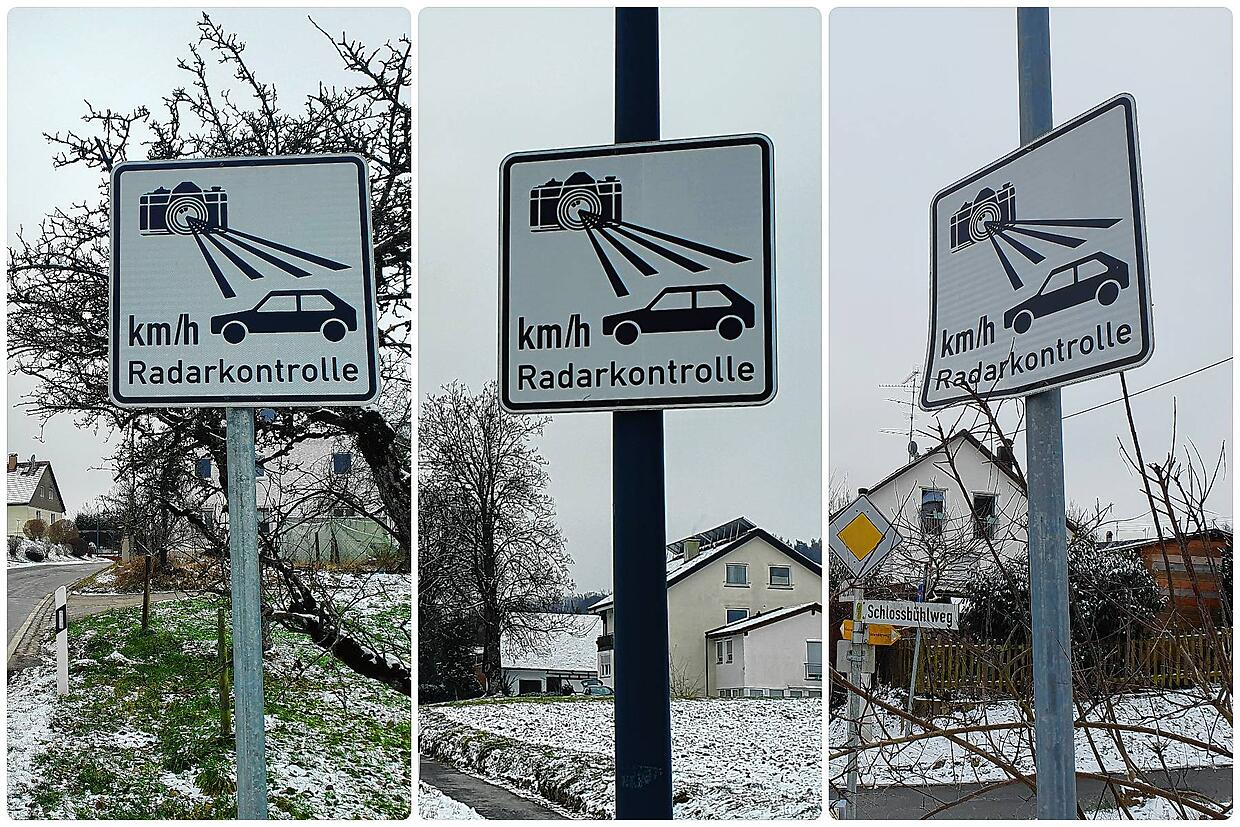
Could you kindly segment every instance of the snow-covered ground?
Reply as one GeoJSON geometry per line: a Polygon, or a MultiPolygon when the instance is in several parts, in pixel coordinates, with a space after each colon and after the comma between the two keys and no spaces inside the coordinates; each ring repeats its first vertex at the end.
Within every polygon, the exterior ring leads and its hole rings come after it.
{"type": "MultiPolygon", "coordinates": [[[[137,634],[137,608],[79,619],[70,630],[70,695],[57,697],[50,640],[44,647],[44,664],[24,670],[8,684],[8,814],[14,818],[232,818],[235,757],[230,741],[220,742],[216,712],[215,631],[217,601],[202,598],[162,603],[152,607],[151,635],[137,634]]],[[[410,811],[411,700],[340,665],[303,636],[275,628],[273,648],[266,657],[266,743],[272,818],[404,818],[410,811]]],[[[370,595],[368,585],[356,584],[368,597],[367,611],[352,620],[368,639],[395,653],[408,663],[411,657],[407,630],[411,599],[409,578],[384,580],[386,603],[370,595]]],[[[347,596],[348,580],[341,582],[341,596],[347,596]]]]}
{"type": "MultiPolygon", "coordinates": [[[[1231,757],[1169,737],[1173,735],[1195,739],[1229,753],[1232,748],[1232,728],[1215,708],[1204,703],[1205,691],[1165,691],[1114,697],[1115,723],[1155,730],[1147,733],[1076,727],[1076,769],[1087,772],[1122,771],[1126,766],[1117,738],[1131,760],[1142,769],[1231,766],[1231,757]]],[[[905,743],[864,750],[860,758],[861,784],[869,786],[986,782],[1008,778],[1006,771],[940,735],[905,743]]],[[[1018,724],[1012,727],[963,733],[957,736],[988,752],[998,754],[1024,774],[1035,772],[1031,728],[1018,704],[1010,701],[979,703],[970,710],[934,717],[931,722],[935,728],[954,729],[968,726],[1018,724]]],[[[873,742],[896,739],[903,736],[901,719],[880,710],[873,720],[873,742]]],[[[829,719],[829,741],[833,754],[847,745],[848,721],[838,713],[829,719]]],[[[842,780],[846,769],[846,757],[841,756],[830,761],[831,779],[842,780]]],[[[1086,721],[1100,722],[1107,720],[1098,708],[1087,713],[1086,721]]]]}
{"type": "Polygon", "coordinates": [[[96,562],[96,558],[82,558],[72,555],[66,546],[43,541],[34,541],[23,539],[18,542],[16,553],[7,553],[7,568],[44,565],[66,565],[90,563],[96,562]],[[30,556],[33,551],[35,557],[41,557],[44,559],[34,559],[30,556]]]}
{"type": "MultiPolygon", "coordinates": [[[[810,819],[821,815],[822,756],[820,699],[702,699],[672,701],[672,731],[674,812],[677,818],[810,819]]],[[[586,816],[614,818],[613,703],[602,700],[543,702],[513,700],[420,708],[421,748],[478,772],[532,790],[554,789],[561,802],[586,816]]]]}
{"type": "Polygon", "coordinates": [[[420,818],[426,820],[478,820],[484,818],[473,809],[463,803],[451,798],[438,789],[424,782],[419,781],[418,794],[418,810],[420,818]]]}

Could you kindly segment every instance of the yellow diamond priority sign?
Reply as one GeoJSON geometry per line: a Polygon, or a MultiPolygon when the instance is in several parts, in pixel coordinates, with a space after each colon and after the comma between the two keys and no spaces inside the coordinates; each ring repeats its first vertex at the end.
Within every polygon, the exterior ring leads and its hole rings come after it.
{"type": "Polygon", "coordinates": [[[829,544],[832,551],[840,561],[846,565],[855,577],[860,577],[872,571],[878,564],[902,539],[882,513],[865,495],[861,495],[850,505],[838,513],[831,521],[829,535],[829,544]]]}

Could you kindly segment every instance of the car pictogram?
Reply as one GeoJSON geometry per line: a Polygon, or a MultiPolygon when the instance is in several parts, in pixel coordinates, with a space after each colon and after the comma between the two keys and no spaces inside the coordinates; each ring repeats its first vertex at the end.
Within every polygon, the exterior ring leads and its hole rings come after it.
{"type": "Polygon", "coordinates": [[[348,332],[357,330],[356,310],[327,289],[294,289],[270,291],[254,308],[211,317],[211,333],[222,335],[229,344],[238,344],[250,333],[294,333],[319,332],[330,342],[340,342],[348,332]]]}
{"type": "Polygon", "coordinates": [[[603,317],[603,334],[613,336],[622,345],[632,345],[642,333],[686,332],[715,330],[725,340],[736,340],[745,329],[754,327],[755,309],[753,303],[725,284],[710,284],[666,288],[646,307],[603,317]]]}
{"type": "Polygon", "coordinates": [[[1037,293],[1006,311],[1003,318],[1004,329],[1014,329],[1017,334],[1023,334],[1029,330],[1034,320],[1048,316],[1065,309],[1083,304],[1096,299],[1100,305],[1108,306],[1115,302],[1121,290],[1129,286],[1129,271],[1126,263],[1106,253],[1098,252],[1052,270],[1037,293]]]}

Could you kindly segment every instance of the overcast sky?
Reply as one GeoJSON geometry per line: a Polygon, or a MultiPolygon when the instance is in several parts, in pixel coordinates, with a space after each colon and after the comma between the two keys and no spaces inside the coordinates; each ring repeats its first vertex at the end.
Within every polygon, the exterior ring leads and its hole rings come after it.
{"type": "MultiPolygon", "coordinates": [[[[821,535],[821,20],[814,10],[676,9],[660,11],[662,138],[760,132],[771,137],[775,145],[779,392],[765,407],[667,412],[665,418],[668,538],[679,539],[743,514],[779,536],[809,539],[821,535]]],[[[613,142],[614,9],[426,10],[419,17],[419,393],[423,396],[456,379],[477,390],[496,375],[498,171],[500,161],[510,152],[613,142]]],[[[575,413],[555,416],[540,446],[547,459],[559,520],[575,561],[572,573],[580,589],[611,589],[611,414],[575,413]]]]}
{"type": "MultiPolygon", "coordinates": [[[[83,167],[51,168],[52,149],[41,134],[83,128],[84,99],[98,107],[128,112],[143,104],[163,116],[161,99],[178,86],[189,85],[191,75],[176,68],[177,58],[189,56],[187,45],[197,39],[201,8],[85,8],[63,9],[18,8],[8,12],[7,227],[10,245],[21,225],[33,239],[40,219],[56,207],[82,200],[97,201],[99,177],[83,167]]],[[[260,81],[276,84],[282,104],[296,111],[320,83],[343,85],[351,82],[330,42],[307,20],[307,13],[331,35],[343,32],[373,48],[409,33],[410,15],[403,9],[249,9],[208,10],[213,19],[246,43],[245,57],[260,81]]],[[[51,460],[70,515],[112,486],[111,472],[100,469],[110,435],[79,431],[69,417],[56,418],[43,430],[16,405],[34,385],[26,376],[8,376],[8,451],[51,460]]],[[[217,66],[204,54],[221,83],[232,84],[231,71],[217,66]]],[[[130,158],[146,157],[141,151],[130,158]]]]}
{"type": "MultiPolygon", "coordinates": [[[[907,427],[908,409],[885,400],[900,393],[878,385],[897,383],[925,364],[928,303],[928,208],[934,193],[1019,146],[1015,13],[1012,9],[842,9],[830,18],[829,199],[829,478],[849,489],[871,485],[907,460],[907,437],[880,432],[907,427]]],[[[1231,15],[1226,9],[1054,9],[1050,14],[1054,116],[1056,125],[1124,91],[1136,97],[1156,349],[1149,363],[1126,374],[1131,393],[1160,383],[1232,355],[1232,114],[1231,15]]],[[[1122,402],[1064,420],[1066,499],[1082,506],[1113,503],[1119,536],[1135,536],[1152,525],[1139,479],[1123,462],[1115,436],[1129,433],[1122,402]]],[[[1146,462],[1163,458],[1170,446],[1173,398],[1178,402],[1178,444],[1193,443],[1212,464],[1232,430],[1232,362],[1134,398],[1133,407],[1146,462]]],[[[1114,375],[1063,389],[1065,416],[1120,397],[1120,380],[1114,375]]],[[[1207,505],[1217,519],[1232,520],[1231,477],[1221,482],[1207,505]]],[[[917,428],[929,428],[934,417],[918,411],[917,428]]],[[[1024,441],[1018,438],[1015,452],[1024,461],[1024,441]]]]}

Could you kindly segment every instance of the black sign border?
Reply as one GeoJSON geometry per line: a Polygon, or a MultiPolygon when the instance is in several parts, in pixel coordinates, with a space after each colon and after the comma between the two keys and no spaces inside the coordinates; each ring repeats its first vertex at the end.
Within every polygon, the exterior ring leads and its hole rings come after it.
{"type": "Polygon", "coordinates": [[[937,289],[937,230],[936,219],[938,202],[1042,146],[1118,107],[1124,108],[1127,137],[1136,251],[1137,282],[1139,295],[1143,348],[1140,353],[1100,365],[994,392],[979,395],[988,400],[998,400],[1025,396],[1038,391],[1062,386],[1102,376],[1145,363],[1152,354],[1154,347],[1150,310],[1143,203],[1136,129],[1135,100],[1130,93],[1121,93],[1112,99],[1060,126],[1010,154],[942,190],[932,199],[930,209],[930,318],[925,379],[919,392],[919,407],[926,411],[938,410],[971,401],[973,397],[967,394],[931,403],[927,399],[934,356],[934,337],[936,329],[937,289]]]}
{"type": "Polygon", "coordinates": [[[377,292],[372,278],[373,252],[371,237],[369,193],[366,163],[359,155],[335,155],[289,156],[152,161],[129,161],[119,164],[113,171],[110,184],[112,267],[111,275],[111,325],[109,345],[112,371],[108,389],[114,403],[123,407],[260,407],[276,403],[292,406],[335,404],[365,405],[378,398],[378,362],[374,296],[377,292]],[[352,162],[358,169],[359,210],[361,228],[363,283],[366,321],[368,385],[366,392],[349,394],[322,394],[314,396],[303,394],[259,395],[254,394],[141,397],[126,397],[120,393],[119,341],[116,334],[120,331],[120,223],[115,219],[120,213],[120,179],[124,172],[170,169],[213,169],[242,167],[303,165],[352,162]]]}
{"type": "Polygon", "coordinates": [[[499,346],[500,400],[504,409],[517,413],[580,411],[601,412],[626,409],[667,409],[765,405],[777,394],[776,340],[774,302],[774,174],[773,143],[768,136],[758,133],[741,135],[671,140],[636,144],[621,144],[515,153],[506,157],[500,165],[500,335],[499,346]],[[751,394],[662,397],[650,397],[603,401],[513,402],[509,395],[509,277],[510,171],[515,164],[558,160],[581,159],[732,146],[758,146],[762,154],[763,180],[763,263],[766,384],[761,391],[751,394]]]}

